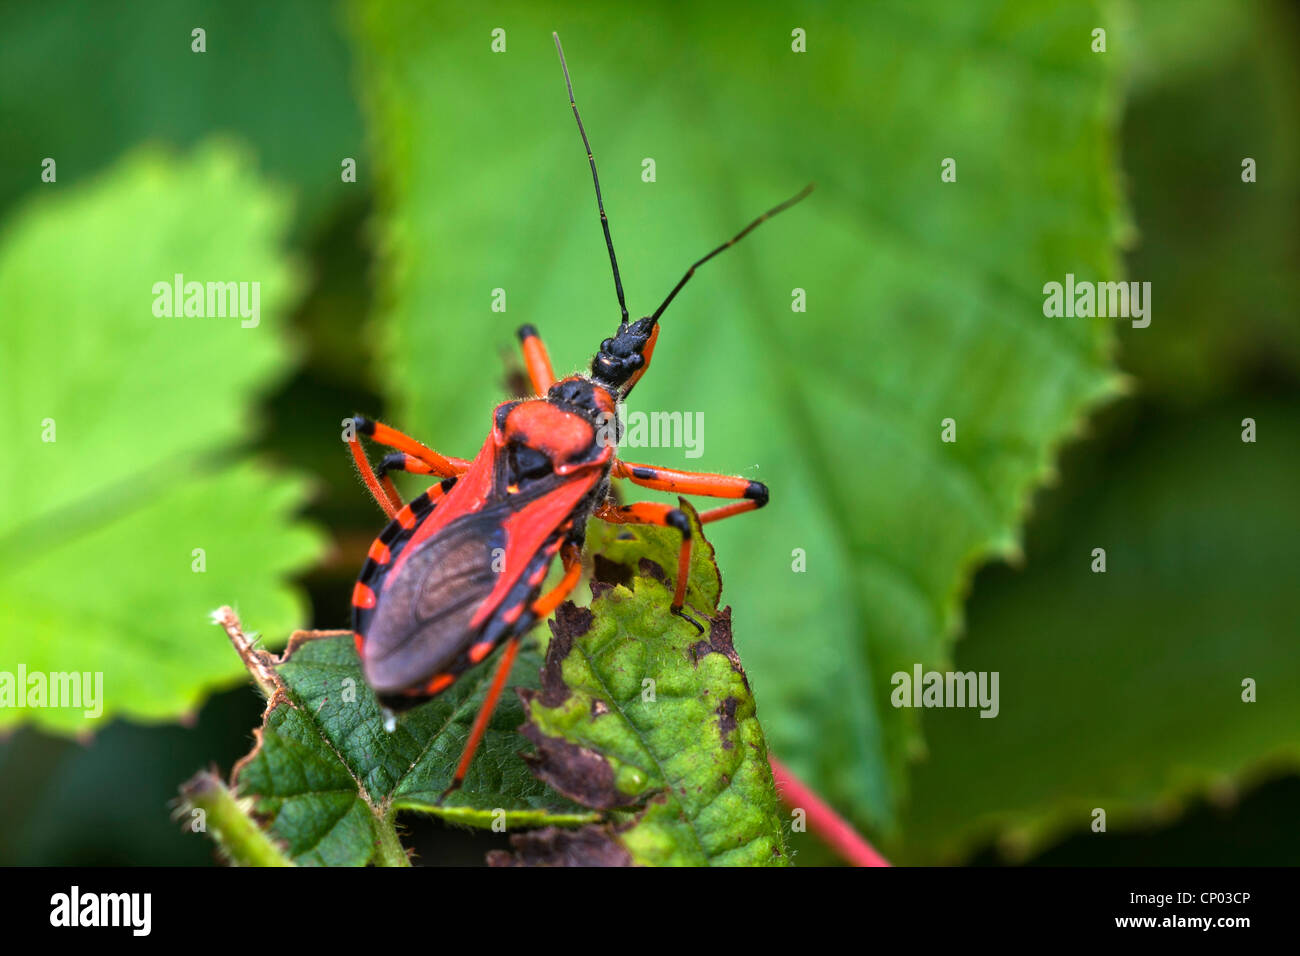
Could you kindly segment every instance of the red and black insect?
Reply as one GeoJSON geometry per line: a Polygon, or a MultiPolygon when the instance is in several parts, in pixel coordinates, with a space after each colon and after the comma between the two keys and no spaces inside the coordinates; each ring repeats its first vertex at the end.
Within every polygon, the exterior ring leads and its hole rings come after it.
{"type": "Polygon", "coordinates": [[[622,478],[649,489],[737,500],[699,515],[704,524],[762,507],[768,500],[767,486],[747,478],[676,470],[618,460],[616,404],[625,399],[648,368],[658,336],[660,316],[702,264],[744,237],[759,224],[807,196],[811,186],[760,216],[732,238],[695,262],[652,314],[630,323],[592,151],[580,118],[559,39],[555,37],[572,108],[589,160],[621,314],[617,334],[603,341],[587,373],[556,380],[545,348],[532,325],[518,331],[528,375],[537,397],[498,404],[489,435],[473,461],[444,456],[388,426],[357,416],[354,431],[394,450],[373,470],[357,436],[350,437],[349,447],[365,483],[391,521],[373,543],[353,591],[353,629],[367,680],[386,705],[406,706],[444,692],[462,673],[505,645],[488,692],[475,721],[450,789],[461,784],[513,665],[521,635],[555,609],[578,583],[587,520],[672,526],[683,534],[671,611],[682,616],[691,551],[690,526],[682,510],[662,503],[617,504],[610,496],[610,478],[622,478]],[[396,470],[443,479],[403,506],[389,473],[396,470]],[[540,593],[544,579],[557,554],[565,571],[562,579],[549,593],[540,593]]]}

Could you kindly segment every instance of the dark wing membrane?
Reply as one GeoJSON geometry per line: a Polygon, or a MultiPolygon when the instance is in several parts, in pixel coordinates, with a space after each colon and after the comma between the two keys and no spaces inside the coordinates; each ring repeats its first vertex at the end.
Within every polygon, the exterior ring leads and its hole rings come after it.
{"type": "Polygon", "coordinates": [[[419,546],[384,584],[377,605],[367,623],[365,657],[367,679],[379,694],[394,693],[426,682],[473,643],[478,634],[469,624],[482,602],[490,595],[499,578],[493,567],[494,549],[504,548],[503,508],[496,507],[458,517],[419,546]]]}

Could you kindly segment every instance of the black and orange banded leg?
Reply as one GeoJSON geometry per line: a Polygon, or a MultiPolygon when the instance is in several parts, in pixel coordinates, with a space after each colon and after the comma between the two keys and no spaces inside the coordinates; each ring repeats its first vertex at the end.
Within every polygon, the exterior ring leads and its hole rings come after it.
{"type": "Polygon", "coordinates": [[[386,471],[402,469],[416,473],[437,475],[441,477],[455,477],[467,470],[470,463],[462,459],[442,455],[419,442],[390,427],[358,415],[353,417],[354,433],[348,440],[349,449],[363,480],[373,497],[389,518],[394,518],[402,506],[401,498],[386,471]],[[372,468],[357,435],[365,435],[378,444],[399,449],[405,457],[399,466],[395,455],[386,457],[379,473],[372,468]]]}
{"type": "Polygon", "coordinates": [[[375,476],[390,502],[400,509],[404,506],[400,495],[387,473],[394,471],[425,475],[435,475],[433,468],[424,462],[403,452],[394,452],[384,457],[374,472],[375,476]]]}
{"type": "Polygon", "coordinates": [[[625,505],[616,505],[606,501],[593,511],[593,516],[608,523],[621,524],[643,524],[675,528],[682,534],[682,543],[679,554],[676,585],[670,609],[672,613],[690,622],[702,634],[703,626],[682,611],[688,582],[691,554],[691,526],[685,512],[669,505],[655,502],[641,502],[625,505]]]}
{"type": "MultiPolygon", "coordinates": [[[[476,717],[450,785],[443,793],[443,798],[461,786],[483,737],[507,681],[519,648],[520,637],[516,635],[507,640],[486,695],[476,717]]],[[[550,592],[537,598],[530,609],[536,621],[548,616],[565,599],[578,583],[582,571],[579,547],[569,544],[560,552],[565,572],[563,579],[550,592]]]]}
{"type": "Polygon", "coordinates": [[[545,396],[555,381],[555,377],[548,353],[535,327],[531,325],[523,325],[517,331],[528,375],[537,396],[545,396]]]}
{"type": "Polygon", "coordinates": [[[390,472],[398,471],[407,473],[423,475],[439,475],[428,463],[403,452],[394,452],[384,456],[375,470],[377,478],[382,482],[390,472]]]}
{"type": "Polygon", "coordinates": [[[613,474],[618,477],[625,478],[642,487],[679,494],[744,499],[736,505],[724,506],[700,514],[701,523],[760,508],[768,502],[770,492],[763,483],[741,477],[710,473],[685,471],[619,460],[614,463],[613,474]],[[706,520],[705,515],[716,516],[706,520]]]}
{"type": "MultiPolygon", "coordinates": [[[[619,460],[614,464],[613,474],[643,487],[682,494],[741,499],[733,503],[699,513],[700,524],[704,524],[763,507],[769,501],[769,491],[763,483],[737,476],[683,471],[619,460]]],[[[671,610],[681,616],[688,580],[692,545],[689,521],[681,510],[664,504],[645,502],[619,507],[608,503],[596,508],[595,517],[614,523],[638,523],[677,527],[683,536],[678,565],[678,574],[671,610]]]]}

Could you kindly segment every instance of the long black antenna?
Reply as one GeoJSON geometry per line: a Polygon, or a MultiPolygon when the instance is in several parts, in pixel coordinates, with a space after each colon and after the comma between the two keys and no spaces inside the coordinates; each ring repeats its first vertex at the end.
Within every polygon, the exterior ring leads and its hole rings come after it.
{"type": "Polygon", "coordinates": [[[797,203],[808,196],[816,186],[811,183],[797,194],[762,214],[729,240],[714,249],[694,263],[651,316],[652,323],[656,322],[667,307],[695,272],[698,267],[739,241],[763,222],[797,203]]]}
{"type": "Polygon", "coordinates": [[[626,326],[628,319],[628,311],[625,304],[623,291],[608,220],[604,209],[596,166],[591,148],[580,117],[562,48],[557,32],[552,32],[562,67],[573,113],[588,156],[593,178],[601,223],[608,249],[616,292],[621,312],[622,324],[626,326]]]}

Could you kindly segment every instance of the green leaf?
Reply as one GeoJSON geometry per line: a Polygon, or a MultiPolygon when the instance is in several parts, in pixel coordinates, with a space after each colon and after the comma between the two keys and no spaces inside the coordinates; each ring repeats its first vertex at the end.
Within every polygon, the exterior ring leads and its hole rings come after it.
{"type": "Polygon", "coordinates": [[[221,131],[248,143],[262,170],[298,189],[297,217],[314,227],[365,186],[367,163],[361,149],[361,122],[349,85],[350,62],[333,6],[309,0],[284,0],[273,8],[245,1],[214,5],[200,0],[143,0],[108,11],[93,0],[69,0],[56,5],[30,5],[5,12],[6,55],[0,62],[0,115],[5,116],[5,149],[0,155],[0,211],[22,194],[50,188],[40,180],[44,157],[56,159],[58,183],[69,186],[96,175],[141,141],[189,148],[221,131]],[[342,158],[358,158],[361,185],[340,182],[342,158]],[[200,26],[206,31],[206,52],[193,52],[191,31],[200,26]]]}
{"type": "Polygon", "coordinates": [[[396,423],[446,453],[473,455],[487,432],[497,395],[497,355],[524,321],[539,326],[559,372],[580,368],[617,322],[609,269],[585,160],[556,61],[550,30],[559,28],[595,154],[632,314],[651,312],[691,260],[812,179],[818,191],[703,269],[667,311],[653,363],[630,409],[704,414],[703,448],[624,448],[626,458],[758,478],[771,486],[771,506],[712,529],[731,597],[744,612],[743,648],[771,744],[796,773],[860,821],[885,829],[897,823],[906,757],[918,749],[913,716],[888,706],[890,673],[943,664],[960,623],[960,601],[976,564],[1017,550],[1017,529],[1032,489],[1050,473],[1053,452],[1093,406],[1116,392],[1106,321],[1044,318],[1042,284],[1065,277],[1117,279],[1116,239],[1123,229],[1115,175],[1116,57],[1091,53],[1090,35],[1109,5],[955,1],[921,4],[898,2],[804,9],[808,53],[792,53],[790,13],[775,2],[638,9],[635,16],[513,5],[500,12],[509,52],[497,55],[477,13],[372,1],[353,6],[372,141],[379,162],[385,381],[392,383],[396,423]],[[940,182],[943,158],[958,159],[958,182],[940,182]],[[943,419],[957,420],[958,442],[940,442],[943,419]],[[807,312],[790,311],[794,288],[807,290],[807,312]],[[492,311],[493,289],[506,289],[507,312],[492,311]],[[657,181],[642,181],[644,158],[656,160],[657,181]]]}
{"type": "Polygon", "coordinates": [[[1252,388],[1264,372],[1294,376],[1300,371],[1300,323],[1295,320],[1300,293],[1300,130],[1291,118],[1300,114],[1300,47],[1292,8],[1272,3],[1220,4],[1213,23],[1191,12],[1172,18],[1163,4],[1143,2],[1136,36],[1148,47],[1189,50],[1195,70],[1171,69],[1158,85],[1143,88],[1133,97],[1125,123],[1124,160],[1140,235],[1128,262],[1131,277],[1150,282],[1160,310],[1149,328],[1123,331],[1123,366],[1142,382],[1143,392],[1171,406],[1186,407],[1252,388]],[[1195,32],[1212,49],[1204,54],[1182,42],[1183,34],[1195,32]],[[1248,157],[1256,161],[1255,182],[1242,182],[1242,161],[1248,157]],[[1225,304],[1231,303],[1231,320],[1225,320],[1225,304]]]}
{"type": "MultiPolygon", "coordinates": [[[[958,646],[956,669],[1000,672],[1000,713],[983,720],[972,710],[931,710],[925,715],[930,757],[917,768],[901,853],[910,862],[952,861],[986,840],[996,839],[1008,854],[1021,858],[1070,829],[1104,841],[1107,835],[1090,832],[1094,808],[1105,809],[1107,830],[1169,819],[1191,798],[1206,796],[1219,802],[1272,773],[1300,768],[1300,659],[1295,652],[1295,573],[1300,512],[1293,479],[1300,467],[1300,408],[1296,404],[1251,400],[1249,411],[1258,422],[1258,442],[1241,442],[1241,414],[1235,407],[1157,424],[1131,437],[1133,450],[1123,457],[1107,456],[1104,476],[1087,472],[1074,491],[1049,494],[1043,510],[1058,520],[1036,525],[1024,570],[997,569],[982,577],[969,609],[969,634],[958,646]],[[1106,550],[1106,573],[1091,571],[1097,546],[1106,550]],[[1243,702],[1243,680],[1255,681],[1257,702],[1243,702]]],[[[1105,449],[1080,448],[1080,460],[1097,461],[1105,449]]]]}
{"type": "MultiPolygon", "coordinates": [[[[638,811],[613,812],[614,825],[594,829],[606,838],[596,846],[621,846],[630,862],[643,865],[788,865],[772,776],[752,694],[732,640],[730,607],[718,610],[720,582],[712,551],[691,511],[694,543],[686,612],[701,621],[703,633],[682,617],[666,615],[681,537],[673,528],[626,527],[601,549],[603,571],[628,583],[597,582],[590,610],[564,605],[554,621],[540,691],[521,690],[529,725],[524,731],[539,751],[530,760],[541,779],[585,805],[610,810],[638,805],[638,811]]],[[[535,837],[522,842],[525,859],[535,848],[535,837]]]]}
{"type": "MultiPolygon", "coordinates": [[[[238,662],[208,639],[210,609],[232,600],[274,632],[286,632],[305,615],[301,596],[284,582],[321,553],[320,535],[292,519],[305,495],[305,483],[233,454],[230,448],[250,433],[252,401],[290,366],[282,329],[298,283],[281,244],[289,213],[285,200],[252,173],[245,157],[227,145],[211,144],[184,158],[153,150],[137,152],[95,182],[72,188],[53,183],[8,224],[0,240],[0,362],[0,390],[9,423],[9,450],[0,466],[0,604],[16,611],[0,637],[0,672],[102,674],[101,715],[168,721],[194,709],[211,690],[239,676],[238,662]],[[155,317],[153,284],[172,281],[178,272],[188,280],[260,283],[260,322],[248,328],[241,317],[155,317]]],[[[103,724],[80,707],[5,707],[0,710],[0,728],[24,719],[61,732],[91,733],[103,724]]]]}
{"type": "MultiPolygon", "coordinates": [[[[301,865],[357,865],[406,862],[392,824],[398,809],[426,812],[458,824],[481,827],[506,826],[575,825],[596,819],[596,814],[568,802],[533,778],[517,754],[528,742],[516,732],[524,717],[518,700],[502,698],[462,788],[438,802],[449,784],[495,665],[495,657],[467,673],[442,695],[399,715],[391,722],[365,681],[351,632],[297,632],[280,659],[252,647],[237,629],[230,636],[270,701],[254,749],[232,773],[232,788],[242,798],[251,799],[270,836],[284,844],[291,859],[301,865]]],[[[535,650],[523,650],[514,668],[520,686],[537,686],[540,658],[535,650]]]]}
{"type": "Polygon", "coordinates": [[[1132,0],[1113,11],[1121,17],[1119,30],[1111,29],[1111,42],[1131,55],[1125,57],[1126,73],[1130,88],[1139,95],[1146,95],[1162,87],[1197,81],[1205,74],[1212,73],[1237,54],[1243,43],[1251,40],[1252,24],[1271,3],[1267,1],[1227,5],[1217,0],[1181,0],[1178,16],[1171,16],[1167,0],[1132,0]]]}

